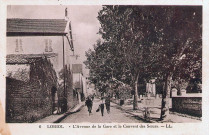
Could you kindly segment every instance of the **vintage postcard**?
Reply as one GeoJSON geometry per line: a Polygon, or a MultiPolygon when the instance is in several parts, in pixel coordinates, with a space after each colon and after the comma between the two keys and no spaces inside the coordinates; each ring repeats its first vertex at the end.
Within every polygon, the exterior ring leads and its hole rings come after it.
{"type": "Polygon", "coordinates": [[[103,2],[87,1],[83,3],[79,2],[56,1],[52,2],[47,1],[42,3],[26,1],[18,3],[14,1],[7,2],[3,1],[1,7],[1,26],[2,30],[1,43],[1,97],[1,127],[0,134],[5,135],[40,134],[84,134],[95,135],[100,134],[104,135],[111,134],[208,134],[208,102],[207,81],[208,65],[207,46],[208,42],[206,37],[208,32],[206,15],[208,10],[207,1],[181,2],[139,2],[135,1],[129,2],[120,1],[114,2],[103,2]]]}

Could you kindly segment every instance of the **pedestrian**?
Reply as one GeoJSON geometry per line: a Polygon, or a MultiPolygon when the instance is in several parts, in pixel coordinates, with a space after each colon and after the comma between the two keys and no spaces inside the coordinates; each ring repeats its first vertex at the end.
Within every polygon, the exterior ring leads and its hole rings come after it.
{"type": "Polygon", "coordinates": [[[105,102],[103,97],[102,96],[100,103],[99,107],[100,106],[102,116],[104,116],[104,104],[105,102]]]}
{"type": "Polygon", "coordinates": [[[94,95],[91,95],[92,102],[94,99],[94,95]]]}
{"type": "Polygon", "coordinates": [[[89,114],[90,116],[90,113],[93,113],[91,112],[93,104],[93,103],[90,97],[87,97],[85,104],[87,106],[89,114]]]}
{"type": "Polygon", "coordinates": [[[106,96],[105,103],[106,108],[108,115],[110,112],[110,94],[107,98],[106,96]]]}

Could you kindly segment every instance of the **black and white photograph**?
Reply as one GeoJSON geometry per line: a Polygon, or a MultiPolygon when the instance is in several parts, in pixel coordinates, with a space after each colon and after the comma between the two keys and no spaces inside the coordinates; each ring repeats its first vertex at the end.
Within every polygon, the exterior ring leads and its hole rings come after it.
{"type": "Polygon", "coordinates": [[[57,5],[46,5],[42,6],[34,5],[7,5],[6,34],[6,123],[202,123],[202,17],[202,6],[181,6],[157,5],[153,6],[145,5],[68,5],[61,6],[57,5]]]}
{"type": "Polygon", "coordinates": [[[208,133],[209,108],[208,104],[209,100],[208,84],[209,84],[208,51],[209,19],[207,19],[209,8],[206,1],[189,1],[185,0],[172,2],[145,0],[139,1],[135,0],[125,1],[120,0],[112,1],[77,0],[33,1],[28,0],[18,1],[12,0],[8,1],[2,0],[0,4],[0,78],[1,85],[0,90],[0,135],[22,135],[26,134],[55,135],[63,135],[67,134],[78,135],[134,135],[138,134],[157,135],[167,134],[178,135],[203,135],[208,133]]]}

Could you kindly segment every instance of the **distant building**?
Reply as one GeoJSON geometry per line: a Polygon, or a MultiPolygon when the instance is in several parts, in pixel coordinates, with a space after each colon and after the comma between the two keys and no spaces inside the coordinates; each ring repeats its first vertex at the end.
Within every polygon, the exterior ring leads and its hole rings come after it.
{"type": "Polygon", "coordinates": [[[82,64],[72,64],[73,81],[73,86],[75,90],[79,93],[79,98],[81,101],[85,99],[84,98],[87,96],[86,89],[87,89],[86,84],[86,77],[83,76],[83,73],[82,64]]]}
{"type": "Polygon", "coordinates": [[[156,88],[155,79],[150,79],[148,83],[146,83],[146,93],[149,94],[151,94],[149,95],[155,97],[156,95],[156,88]]]}

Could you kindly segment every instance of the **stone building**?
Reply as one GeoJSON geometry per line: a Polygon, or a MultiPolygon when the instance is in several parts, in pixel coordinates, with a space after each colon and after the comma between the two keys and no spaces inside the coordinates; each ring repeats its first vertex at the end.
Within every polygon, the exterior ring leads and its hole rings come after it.
{"type": "Polygon", "coordinates": [[[78,104],[78,99],[73,89],[72,63],[70,61],[70,55],[74,52],[71,27],[71,23],[67,17],[63,19],[29,19],[15,18],[7,19],[7,82],[7,86],[6,88],[7,94],[6,98],[7,122],[31,122],[48,115],[52,114],[54,108],[52,102],[57,102],[57,106],[61,107],[61,111],[65,112],[74,107],[78,104]],[[29,108],[21,115],[25,109],[26,105],[29,108]]]}

